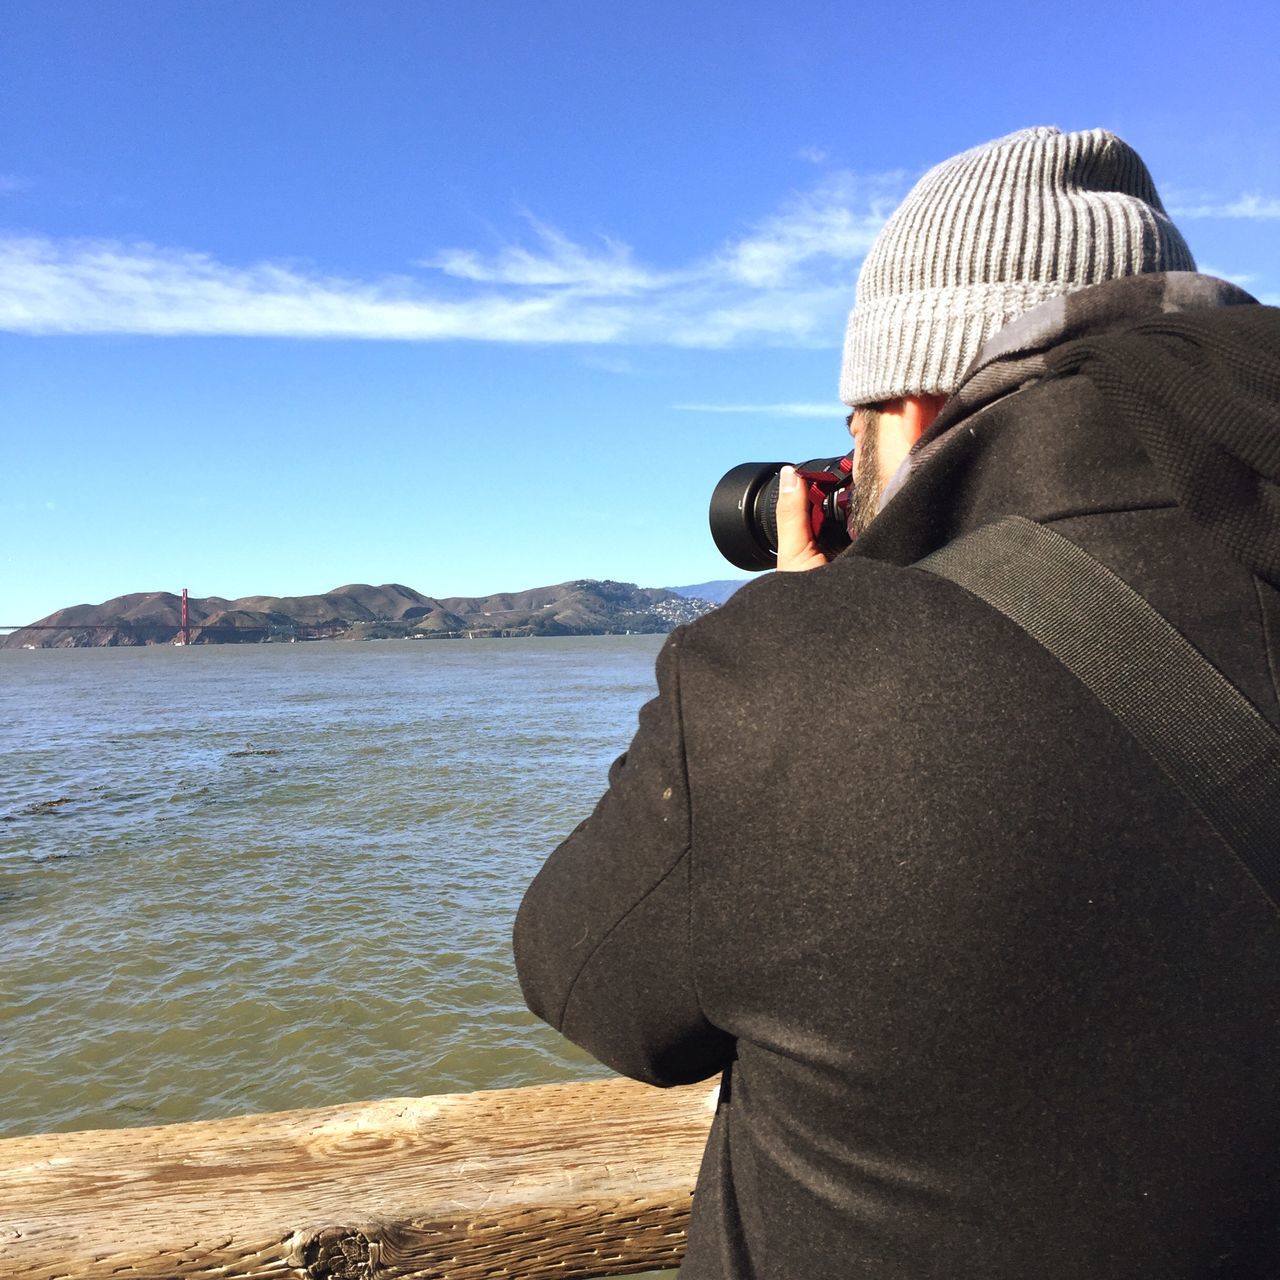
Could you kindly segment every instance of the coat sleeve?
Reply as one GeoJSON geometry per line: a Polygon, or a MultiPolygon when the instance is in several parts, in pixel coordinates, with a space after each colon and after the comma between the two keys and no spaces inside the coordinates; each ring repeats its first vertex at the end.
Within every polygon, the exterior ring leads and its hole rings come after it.
{"type": "Polygon", "coordinates": [[[672,1085],[704,1079],[729,1064],[734,1040],[705,1020],[697,996],[691,951],[690,881],[691,817],[681,724],[678,666],[681,632],[670,636],[658,659],[658,696],[641,710],[638,731],[630,747],[610,768],[609,788],[591,815],[553,852],[528,889],[517,915],[514,933],[516,964],[525,998],[533,1012],[616,1071],[653,1084],[672,1085]]]}

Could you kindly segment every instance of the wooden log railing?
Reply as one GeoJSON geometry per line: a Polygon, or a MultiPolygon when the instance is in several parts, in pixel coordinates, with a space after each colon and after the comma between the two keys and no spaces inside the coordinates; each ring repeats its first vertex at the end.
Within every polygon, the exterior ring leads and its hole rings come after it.
{"type": "Polygon", "coordinates": [[[0,1275],[7,1280],[176,1280],[180,1277],[339,1280],[596,1277],[678,1266],[696,1171],[713,1113],[715,1091],[711,1083],[663,1091],[618,1080],[384,1101],[130,1130],[106,1130],[0,1139],[0,1275]]]}

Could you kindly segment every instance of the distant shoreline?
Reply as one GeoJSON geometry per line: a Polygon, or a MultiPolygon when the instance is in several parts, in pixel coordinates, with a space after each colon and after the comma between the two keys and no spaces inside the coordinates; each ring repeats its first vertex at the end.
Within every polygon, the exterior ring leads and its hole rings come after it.
{"type": "Polygon", "coordinates": [[[630,583],[586,579],[518,592],[479,597],[433,598],[399,584],[351,584],[320,595],[295,597],[189,598],[166,592],[136,593],[95,605],[74,605],[0,636],[0,649],[144,647],[225,644],[293,643],[332,640],[525,638],[537,636],[663,634],[712,611],[742,583],[734,580],[701,584],[696,588],[642,588],[630,583]]]}

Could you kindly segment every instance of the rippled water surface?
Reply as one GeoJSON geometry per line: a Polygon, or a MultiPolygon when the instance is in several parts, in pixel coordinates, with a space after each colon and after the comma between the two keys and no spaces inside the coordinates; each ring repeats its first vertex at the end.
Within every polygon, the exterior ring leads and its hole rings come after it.
{"type": "Polygon", "coordinates": [[[597,801],[609,762],[630,741],[638,708],[652,693],[657,636],[550,640],[340,643],[0,653],[0,1069],[4,1083],[0,1135],[145,1124],[394,1096],[519,1085],[586,1076],[600,1070],[523,1009],[510,958],[510,926],[522,890],[548,852],[597,801]]]}

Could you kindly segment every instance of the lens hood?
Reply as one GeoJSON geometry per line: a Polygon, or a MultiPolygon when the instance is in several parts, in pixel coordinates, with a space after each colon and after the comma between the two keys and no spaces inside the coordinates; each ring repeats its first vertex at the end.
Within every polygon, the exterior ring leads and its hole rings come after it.
{"type": "Polygon", "coordinates": [[[743,463],[730,469],[717,484],[712,494],[709,511],[710,530],[716,547],[731,564],[743,570],[754,571],[773,569],[776,565],[776,508],[777,478],[784,462],[743,463]],[[772,504],[760,500],[771,487],[773,492],[772,504]]]}

